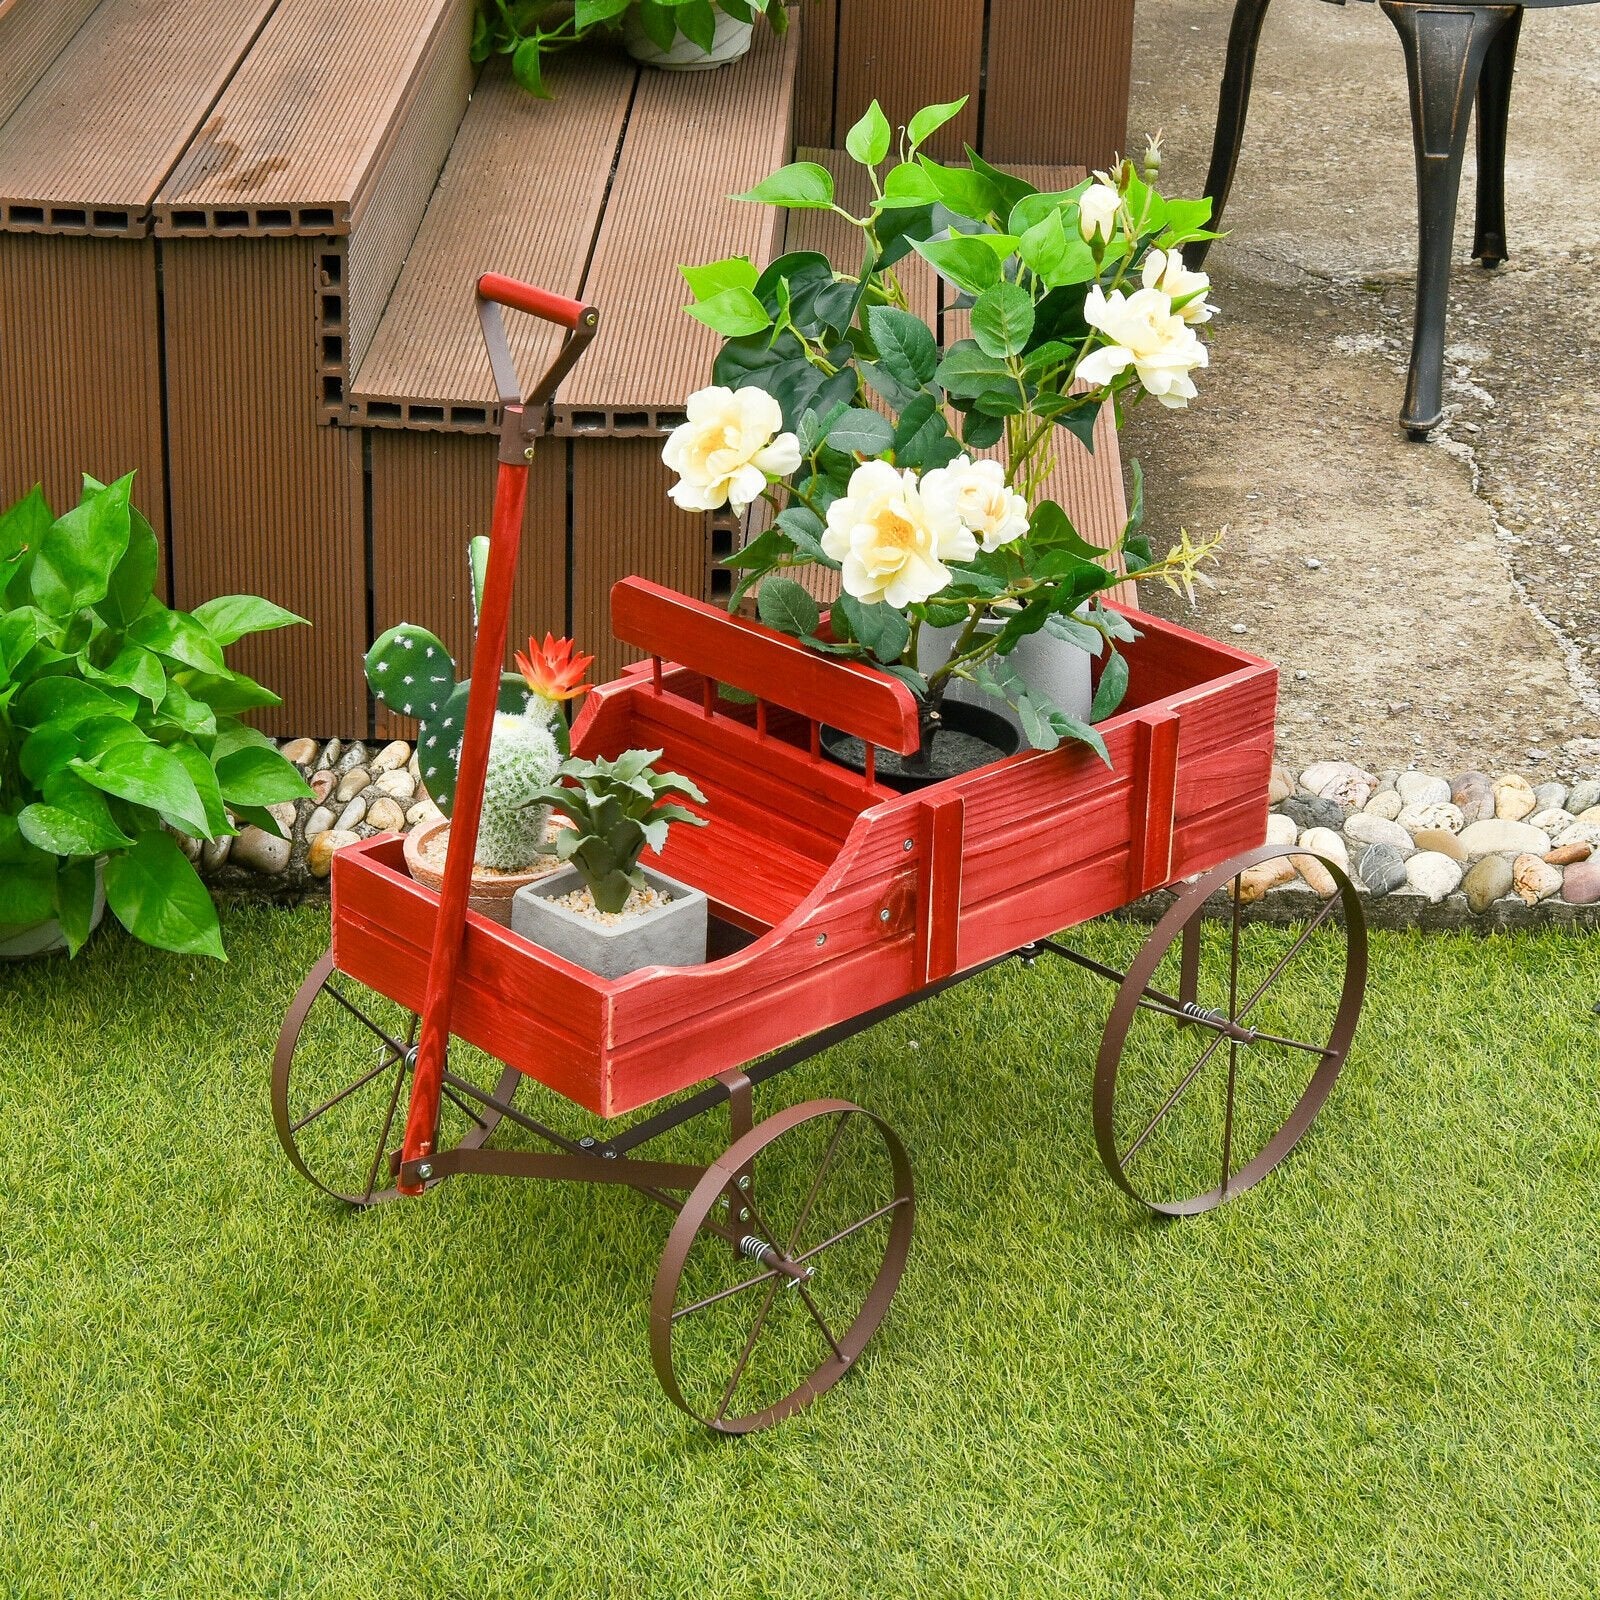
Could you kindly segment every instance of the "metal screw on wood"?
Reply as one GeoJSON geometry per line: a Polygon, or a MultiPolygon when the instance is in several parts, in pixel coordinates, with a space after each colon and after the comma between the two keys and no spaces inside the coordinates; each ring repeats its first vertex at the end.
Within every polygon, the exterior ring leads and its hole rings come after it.
{"type": "Polygon", "coordinates": [[[888,908],[880,909],[879,918],[880,922],[887,923],[890,919],[890,912],[888,908]]]}
{"type": "Polygon", "coordinates": [[[914,841],[908,838],[903,843],[903,851],[910,852],[914,847],[914,841]]]}
{"type": "Polygon", "coordinates": [[[825,945],[827,941],[827,935],[823,933],[817,935],[816,942],[817,946],[820,947],[825,945]]]}

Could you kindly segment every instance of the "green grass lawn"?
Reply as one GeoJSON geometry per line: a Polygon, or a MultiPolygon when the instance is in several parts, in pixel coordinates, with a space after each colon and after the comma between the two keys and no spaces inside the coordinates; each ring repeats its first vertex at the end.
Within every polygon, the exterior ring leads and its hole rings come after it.
{"type": "MultiPolygon", "coordinates": [[[[826,1091],[879,1109],[907,1141],[919,1180],[918,1234],[901,1296],[856,1374],[785,1428],[738,1444],[703,1435],[661,1397],[647,1363],[646,1303],[668,1216],[628,1192],[468,1179],[362,1216],[339,1211],[304,1185],[279,1153],[267,1111],[270,1047],[296,980],[327,942],[324,910],[230,914],[228,968],[158,957],[108,932],[78,960],[0,972],[0,1594],[22,1596],[843,1596],[1280,1597],[1592,1596],[1600,1569],[1600,1104],[1600,939],[1378,936],[1371,998],[1350,1066],[1320,1122],[1282,1171],[1239,1203],[1193,1223],[1152,1225],[1100,1173],[1088,1124],[1088,1081],[1105,998],[1083,974],[1011,966],[877,1028],[764,1092],[761,1109],[826,1091]]],[[[1102,960],[1126,957],[1139,930],[1107,923],[1083,940],[1102,960]]]]}

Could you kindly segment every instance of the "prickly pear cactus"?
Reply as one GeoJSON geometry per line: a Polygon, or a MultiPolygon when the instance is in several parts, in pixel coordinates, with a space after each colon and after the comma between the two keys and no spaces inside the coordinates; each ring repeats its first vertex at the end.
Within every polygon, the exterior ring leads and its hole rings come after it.
{"type": "Polygon", "coordinates": [[[455,661],[447,647],[431,631],[403,622],[380,635],[365,657],[366,675],[375,697],[397,714],[417,719],[420,725],[416,748],[421,772],[430,797],[447,816],[452,811],[468,684],[457,682],[455,661]]]}

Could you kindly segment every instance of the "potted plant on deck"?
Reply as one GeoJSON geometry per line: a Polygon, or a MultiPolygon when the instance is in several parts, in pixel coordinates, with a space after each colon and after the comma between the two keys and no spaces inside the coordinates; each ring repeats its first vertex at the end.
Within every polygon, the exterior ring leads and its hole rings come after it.
{"type": "Polygon", "coordinates": [[[224,650],[245,635],[305,621],[255,596],[221,596],[187,612],[167,607],[154,593],[159,567],[158,538],[131,502],[132,473],[106,486],[86,476],[80,504],[57,519],[38,487],[0,516],[0,960],[81,948],[108,908],[134,938],[164,950],[224,958],[216,908],[180,842],[229,838],[242,822],[285,837],[272,808],[311,793],[297,769],[239,714],[279,702],[276,695],[226,663],[224,650]]]}
{"type": "Polygon", "coordinates": [[[736,61],[750,50],[756,18],[765,17],[776,33],[786,32],[790,21],[785,0],[576,0],[576,4],[553,4],[548,0],[483,0],[476,19],[472,45],[472,59],[483,62],[492,54],[508,54],[516,80],[533,95],[545,98],[544,60],[596,33],[618,34],[630,55],[640,62],[666,71],[706,70],[736,61]]]}
{"type": "MultiPolygon", "coordinates": [[[[788,165],[741,198],[782,208],[831,210],[859,230],[862,267],[852,276],[812,251],[786,253],[763,271],[741,257],[683,269],[695,317],[725,337],[710,387],[694,395],[664,451],[678,505],[693,512],[766,504],[769,526],[726,562],[740,572],[731,605],[755,588],[761,619],[823,651],[863,661],[905,680],[920,697],[924,739],[915,757],[878,756],[879,776],[913,786],[1008,753],[1019,732],[1038,749],[1072,738],[1105,751],[1093,725],[1117,708],[1129,676],[1117,648],[1135,632],[1103,596],[1128,573],[1187,588],[1215,544],[1181,540],[1158,560],[1141,532],[1142,486],[1135,462],[1129,523],[1111,550],[1089,544],[1045,491],[1058,427],[1088,444],[1104,405],[1117,417],[1148,396],[1170,410],[1186,407],[1208,354],[1196,331],[1211,317],[1207,278],[1182,267],[1181,245],[1208,236],[1209,200],[1167,200],[1153,188],[1160,147],[1061,192],[1045,193],[969,151],[965,166],[933,162],[919,148],[963,103],[930,107],[910,119],[892,164],[893,131],[876,101],[847,137],[848,152],[866,170],[873,199],[860,217],[839,206],[831,173],[812,162],[788,165]],[[911,309],[895,268],[915,251],[942,278],[971,331],[942,350],[932,328],[911,309]],[[826,619],[793,570],[832,568],[842,591],[826,619]],[[1098,683],[1090,691],[1089,657],[1099,657],[1098,683]]],[[[836,759],[863,766],[860,744],[825,735],[836,759]]]]}
{"type": "MultiPolygon", "coordinates": [[[[581,681],[593,658],[575,653],[572,641],[547,635],[542,645],[534,638],[515,658],[520,674],[504,674],[494,726],[473,873],[471,908],[501,923],[510,923],[512,897],[523,887],[555,869],[549,850],[554,823],[545,807],[529,804],[553,779],[570,747],[565,707],[590,687],[581,681]]],[[[380,635],[365,657],[367,680],[376,698],[395,712],[418,720],[417,752],[424,787],[444,817],[411,830],[405,841],[405,859],[413,878],[437,890],[443,878],[469,682],[456,680],[456,665],[447,646],[428,630],[404,622],[380,635]]],[[[487,541],[479,539],[470,547],[474,606],[480,602],[487,541]]]]}
{"type": "Polygon", "coordinates": [[[707,953],[708,903],[704,893],[639,864],[646,847],[659,855],[674,824],[705,826],[707,821],[674,801],[682,798],[705,804],[705,795],[687,777],[654,770],[662,750],[629,750],[616,759],[567,760],[556,779],[526,802],[562,811],[571,825],[556,836],[554,850],[564,869],[517,892],[511,922],[516,933],[603,977],[613,978],[649,965],[682,966],[703,963],[707,953]]]}

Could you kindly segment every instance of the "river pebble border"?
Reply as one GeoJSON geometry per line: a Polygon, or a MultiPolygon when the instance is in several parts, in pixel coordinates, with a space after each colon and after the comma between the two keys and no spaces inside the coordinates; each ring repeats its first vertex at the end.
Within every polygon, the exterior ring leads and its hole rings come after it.
{"type": "MultiPolygon", "coordinates": [[[[1267,842],[1303,848],[1307,855],[1246,873],[1243,898],[1268,914],[1292,916],[1301,904],[1332,892],[1332,880],[1313,856],[1330,857],[1346,869],[1367,903],[1370,920],[1380,925],[1501,927],[1537,923],[1600,923],[1600,777],[1569,784],[1522,773],[1461,772],[1452,776],[1415,769],[1370,771],[1345,759],[1315,762],[1295,775],[1279,764],[1272,768],[1267,842]]],[[[378,832],[405,832],[441,815],[422,787],[415,752],[402,740],[371,748],[364,742],[299,738],[279,747],[305,776],[313,792],[307,800],[274,808],[286,841],[254,826],[213,844],[184,840],[191,858],[215,887],[294,896],[325,886],[337,849],[378,832]]]]}

